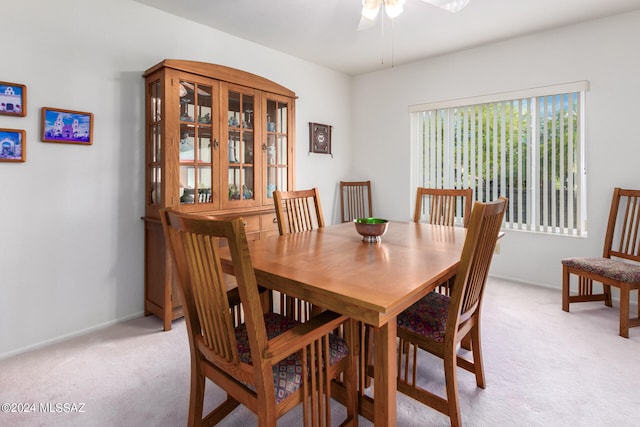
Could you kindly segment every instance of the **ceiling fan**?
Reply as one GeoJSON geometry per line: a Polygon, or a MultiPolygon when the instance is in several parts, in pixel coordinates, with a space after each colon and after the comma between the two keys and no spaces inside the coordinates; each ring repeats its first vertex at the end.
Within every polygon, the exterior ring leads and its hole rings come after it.
{"type": "MultiPolygon", "coordinates": [[[[385,12],[390,19],[394,19],[402,13],[404,4],[406,0],[362,0],[362,6],[361,19],[357,30],[363,30],[373,26],[380,10],[384,5],[385,12]]],[[[452,13],[456,13],[466,7],[470,0],[421,0],[446,10],[452,13]]]]}

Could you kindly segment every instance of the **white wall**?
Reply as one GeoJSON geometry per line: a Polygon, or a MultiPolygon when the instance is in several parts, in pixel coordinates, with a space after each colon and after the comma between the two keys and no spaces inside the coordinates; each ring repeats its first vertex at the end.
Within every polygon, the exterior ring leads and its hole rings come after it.
{"type": "Polygon", "coordinates": [[[165,58],[188,59],[222,64],[264,76],[297,92],[297,188],[319,186],[322,195],[326,219],[332,221],[336,181],[347,175],[350,162],[350,80],[347,76],[172,16],[129,0],[94,0],[87,2],[68,0],[23,0],[2,3],[2,62],[0,80],[27,85],[27,117],[0,116],[0,128],[24,129],[27,133],[27,162],[23,164],[0,163],[0,222],[4,224],[0,242],[0,357],[121,319],[141,315],[143,308],[143,226],[144,148],[143,104],[144,88],[142,72],[165,58]],[[95,114],[94,143],[91,147],[39,142],[40,110],[44,106],[90,112],[95,114]],[[308,121],[334,125],[334,156],[308,156],[308,125],[308,121]]]}
{"type": "Polygon", "coordinates": [[[613,186],[637,188],[640,184],[640,137],[638,130],[640,83],[640,57],[637,52],[640,35],[640,11],[627,14],[506,41],[357,77],[354,81],[354,130],[355,152],[367,154],[366,158],[355,156],[357,172],[374,178],[374,202],[379,216],[402,220],[409,220],[415,190],[410,188],[409,105],[475,96],[582,80],[590,81],[590,89],[587,94],[588,238],[571,238],[509,231],[501,243],[501,254],[493,258],[492,274],[557,288],[561,287],[561,259],[569,256],[600,255],[613,186]]]}
{"type": "Polygon", "coordinates": [[[336,184],[341,179],[372,179],[376,216],[408,220],[414,193],[410,186],[408,105],[588,79],[592,85],[587,97],[587,127],[589,179],[589,239],[579,239],[508,231],[493,265],[493,274],[549,286],[560,287],[560,259],[566,256],[600,254],[612,186],[637,187],[639,180],[637,127],[640,59],[636,53],[640,32],[640,13],[636,12],[452,54],[353,78],[169,15],[129,0],[95,0],[88,2],[69,0],[23,0],[3,3],[3,40],[1,80],[28,86],[28,115],[24,118],[0,116],[0,127],[27,130],[27,163],[19,164],[0,163],[0,220],[5,225],[0,243],[0,358],[57,339],[142,313],[143,305],[143,140],[143,71],[165,58],[200,60],[239,68],[271,79],[297,92],[297,188],[320,187],[326,220],[337,223],[336,184]],[[89,147],[39,142],[39,112],[43,105],[95,113],[94,145],[89,147]],[[308,121],[333,125],[333,156],[308,154],[308,121]]]}

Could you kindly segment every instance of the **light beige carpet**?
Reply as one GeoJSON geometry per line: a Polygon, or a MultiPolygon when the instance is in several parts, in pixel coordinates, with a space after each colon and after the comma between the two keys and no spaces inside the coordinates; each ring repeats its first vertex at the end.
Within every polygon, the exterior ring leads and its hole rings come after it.
{"type": "MultiPolygon", "coordinates": [[[[629,340],[618,336],[618,308],[607,308],[600,303],[573,304],[571,314],[561,311],[560,291],[547,289],[490,278],[486,292],[482,330],[487,383],[486,390],[477,389],[473,375],[459,369],[458,378],[463,423],[468,426],[638,426],[640,421],[640,328],[631,329],[629,340]]],[[[33,413],[0,413],[0,426],[185,426],[189,388],[189,365],[188,344],[183,320],[175,321],[171,332],[162,332],[160,319],[148,317],[132,320],[89,334],[0,361],[0,403],[15,403],[11,409],[27,406],[33,413]]],[[[448,418],[398,393],[398,426],[447,426],[448,418]]],[[[442,362],[424,354],[421,366],[425,385],[443,390],[442,362]]],[[[255,416],[244,408],[238,408],[221,425],[247,427],[257,424],[255,416]]],[[[295,411],[280,419],[280,426],[297,426],[301,411],[295,411]]],[[[222,398],[222,391],[211,385],[207,397],[209,406],[222,398]]],[[[334,419],[342,419],[342,406],[334,404],[334,419]]],[[[362,420],[361,425],[370,426],[368,421],[362,420]]]]}

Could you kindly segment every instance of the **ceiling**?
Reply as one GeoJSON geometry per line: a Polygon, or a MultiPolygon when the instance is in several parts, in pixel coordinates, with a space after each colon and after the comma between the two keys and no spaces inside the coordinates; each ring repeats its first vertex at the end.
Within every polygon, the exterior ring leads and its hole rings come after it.
{"type": "Polygon", "coordinates": [[[367,30],[357,31],[362,4],[359,0],[135,0],[141,3],[259,44],[350,75],[357,75],[484,44],[580,22],[640,9],[640,0],[471,0],[468,6],[459,13],[453,14],[419,0],[406,0],[403,13],[392,22],[380,13],[375,25],[367,30]]]}

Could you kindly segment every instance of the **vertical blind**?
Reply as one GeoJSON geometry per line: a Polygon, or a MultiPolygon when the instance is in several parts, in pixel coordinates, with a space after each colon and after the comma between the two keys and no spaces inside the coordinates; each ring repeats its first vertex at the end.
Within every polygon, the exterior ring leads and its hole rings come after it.
{"type": "Polygon", "coordinates": [[[410,107],[412,135],[417,160],[414,185],[435,188],[473,188],[475,200],[488,201],[504,196],[510,198],[504,226],[509,229],[582,236],[586,234],[585,199],[586,189],[584,147],[584,106],[587,81],[566,84],[489,96],[431,104],[424,104],[410,107]]]}

